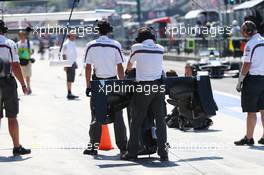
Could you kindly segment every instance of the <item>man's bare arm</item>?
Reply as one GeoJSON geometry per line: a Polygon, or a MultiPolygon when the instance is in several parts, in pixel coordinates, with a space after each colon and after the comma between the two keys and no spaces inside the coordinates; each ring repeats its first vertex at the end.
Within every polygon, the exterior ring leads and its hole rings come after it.
{"type": "Polygon", "coordinates": [[[118,76],[120,80],[124,80],[124,69],[122,64],[118,64],[117,67],[118,76]]]}
{"type": "Polygon", "coordinates": [[[18,62],[14,62],[13,64],[12,62],[12,70],[15,76],[20,83],[22,87],[22,89],[25,95],[26,94],[28,93],[28,90],[25,83],[21,69],[20,64],[18,62]]]}
{"type": "Polygon", "coordinates": [[[21,68],[18,62],[14,62],[13,64],[12,62],[12,70],[15,76],[19,82],[20,82],[21,86],[25,86],[25,84],[23,76],[21,69],[21,68]]]}
{"type": "Polygon", "coordinates": [[[241,71],[241,74],[245,76],[247,75],[250,69],[251,63],[244,62],[246,63],[243,63],[241,71]]]}
{"type": "Polygon", "coordinates": [[[90,84],[91,76],[91,64],[87,64],[86,67],[86,80],[87,88],[91,88],[91,82],[90,84]]]}
{"type": "Polygon", "coordinates": [[[240,74],[236,88],[238,92],[241,92],[242,90],[243,82],[250,69],[251,63],[244,62],[242,66],[241,72],[240,74]]]}
{"type": "Polygon", "coordinates": [[[128,60],[127,69],[129,71],[131,71],[133,68],[133,63],[132,63],[129,61],[128,60]]]}

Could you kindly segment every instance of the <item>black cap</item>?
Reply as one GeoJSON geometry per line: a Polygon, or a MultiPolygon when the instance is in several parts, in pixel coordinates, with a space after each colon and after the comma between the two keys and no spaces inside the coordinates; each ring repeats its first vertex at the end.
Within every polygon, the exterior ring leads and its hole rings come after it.
{"type": "Polygon", "coordinates": [[[5,24],[3,20],[0,20],[0,32],[3,33],[7,33],[8,29],[5,24]]]}

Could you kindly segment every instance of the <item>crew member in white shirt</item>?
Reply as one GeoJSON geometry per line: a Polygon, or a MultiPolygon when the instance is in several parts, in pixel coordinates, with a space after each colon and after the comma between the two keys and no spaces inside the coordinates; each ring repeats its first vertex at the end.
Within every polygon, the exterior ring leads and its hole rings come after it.
{"type": "MultiPolygon", "coordinates": [[[[91,91],[91,79],[96,80],[118,79],[123,80],[124,78],[124,70],[122,65],[123,61],[123,56],[121,50],[121,44],[115,40],[111,39],[107,35],[113,31],[111,24],[104,20],[103,20],[98,22],[98,28],[100,36],[99,38],[88,43],[85,56],[86,70],[86,78],[87,88],[86,93],[87,97],[91,91]],[[91,74],[93,65],[93,75],[91,74]]],[[[95,115],[93,102],[94,100],[92,96],[90,102],[92,119],[89,132],[90,138],[90,143],[88,147],[84,152],[84,154],[91,155],[98,155],[98,146],[100,142],[101,134],[101,128],[102,124],[97,121],[95,115]]],[[[115,112],[114,123],[115,139],[121,155],[126,152],[127,139],[126,132],[126,127],[123,120],[123,115],[122,111],[115,112]]]]}
{"type": "Polygon", "coordinates": [[[70,61],[70,62],[72,66],[70,67],[65,67],[64,70],[66,71],[67,83],[67,88],[68,92],[67,99],[69,100],[73,100],[78,98],[78,96],[73,95],[72,92],[72,84],[74,83],[75,79],[76,70],[78,67],[76,61],[77,63],[77,51],[75,42],[76,38],[76,34],[72,31],[70,32],[69,33],[67,37],[68,37],[64,44],[63,45],[62,53],[63,55],[63,59],[66,60],[70,61]]]}
{"type": "Polygon", "coordinates": [[[156,37],[152,29],[147,27],[139,28],[138,35],[136,40],[137,44],[133,45],[132,48],[130,59],[127,66],[127,71],[131,71],[135,62],[136,64],[136,76],[137,86],[142,86],[142,89],[146,89],[147,86],[150,92],[134,92],[132,99],[132,107],[135,114],[130,117],[132,117],[130,125],[130,137],[128,143],[128,152],[121,157],[121,159],[126,160],[132,160],[137,159],[137,154],[139,151],[139,143],[141,135],[141,127],[143,123],[147,116],[148,111],[151,110],[154,116],[155,121],[157,129],[157,134],[158,154],[160,157],[160,161],[168,161],[168,154],[166,146],[167,140],[167,133],[165,121],[166,112],[165,95],[165,91],[164,86],[162,82],[163,68],[163,59],[164,49],[162,46],[155,43],[156,37]]]}
{"type": "Polygon", "coordinates": [[[4,34],[7,33],[8,29],[5,24],[1,19],[0,22],[0,124],[3,117],[8,117],[8,125],[9,133],[12,139],[14,148],[13,149],[13,155],[15,156],[28,154],[32,153],[30,149],[26,149],[21,146],[19,136],[19,126],[17,118],[19,111],[19,103],[17,89],[17,83],[14,75],[20,83],[22,87],[24,94],[28,94],[28,89],[26,85],[23,77],[21,68],[19,64],[19,59],[15,42],[5,37],[4,34]]]}
{"type": "Polygon", "coordinates": [[[264,56],[263,58],[264,52],[264,39],[257,31],[256,25],[251,21],[245,21],[242,26],[241,29],[242,34],[248,41],[245,47],[243,59],[243,64],[241,72],[238,83],[236,88],[238,92],[242,92],[241,97],[241,101],[243,112],[247,112],[247,129],[246,136],[242,139],[235,142],[235,145],[253,145],[254,141],[253,136],[257,118],[256,115],[259,111],[261,114],[263,129],[263,134],[262,138],[257,142],[260,144],[264,144],[264,56]]]}

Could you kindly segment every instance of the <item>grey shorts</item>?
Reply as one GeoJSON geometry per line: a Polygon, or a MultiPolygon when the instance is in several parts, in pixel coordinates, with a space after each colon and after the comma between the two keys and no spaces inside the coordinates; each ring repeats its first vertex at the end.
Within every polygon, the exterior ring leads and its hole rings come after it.
{"type": "Polygon", "coordinates": [[[264,76],[258,76],[248,75],[245,79],[243,85],[241,99],[242,106],[243,112],[259,112],[260,110],[264,110],[264,76]]]}
{"type": "Polygon", "coordinates": [[[19,113],[19,104],[17,90],[17,84],[15,79],[13,78],[9,78],[7,79],[0,79],[0,118],[3,118],[4,116],[4,110],[5,112],[5,116],[8,118],[16,118],[18,113],[19,113]]]}
{"type": "Polygon", "coordinates": [[[72,67],[68,67],[66,68],[67,82],[72,83],[75,81],[76,67],[77,69],[76,63],[74,63],[72,67]]]}

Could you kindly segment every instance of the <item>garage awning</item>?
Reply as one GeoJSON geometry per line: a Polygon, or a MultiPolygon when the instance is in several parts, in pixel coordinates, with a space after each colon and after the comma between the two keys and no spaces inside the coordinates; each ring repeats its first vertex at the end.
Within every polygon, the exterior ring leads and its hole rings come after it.
{"type": "Polygon", "coordinates": [[[162,18],[158,18],[147,21],[144,23],[148,25],[156,23],[170,23],[171,22],[171,18],[169,17],[164,17],[162,18]]]}
{"type": "Polygon", "coordinates": [[[234,9],[235,10],[240,10],[252,8],[258,5],[263,2],[264,2],[264,0],[250,0],[252,1],[247,1],[241,4],[236,6],[234,9]]]}

